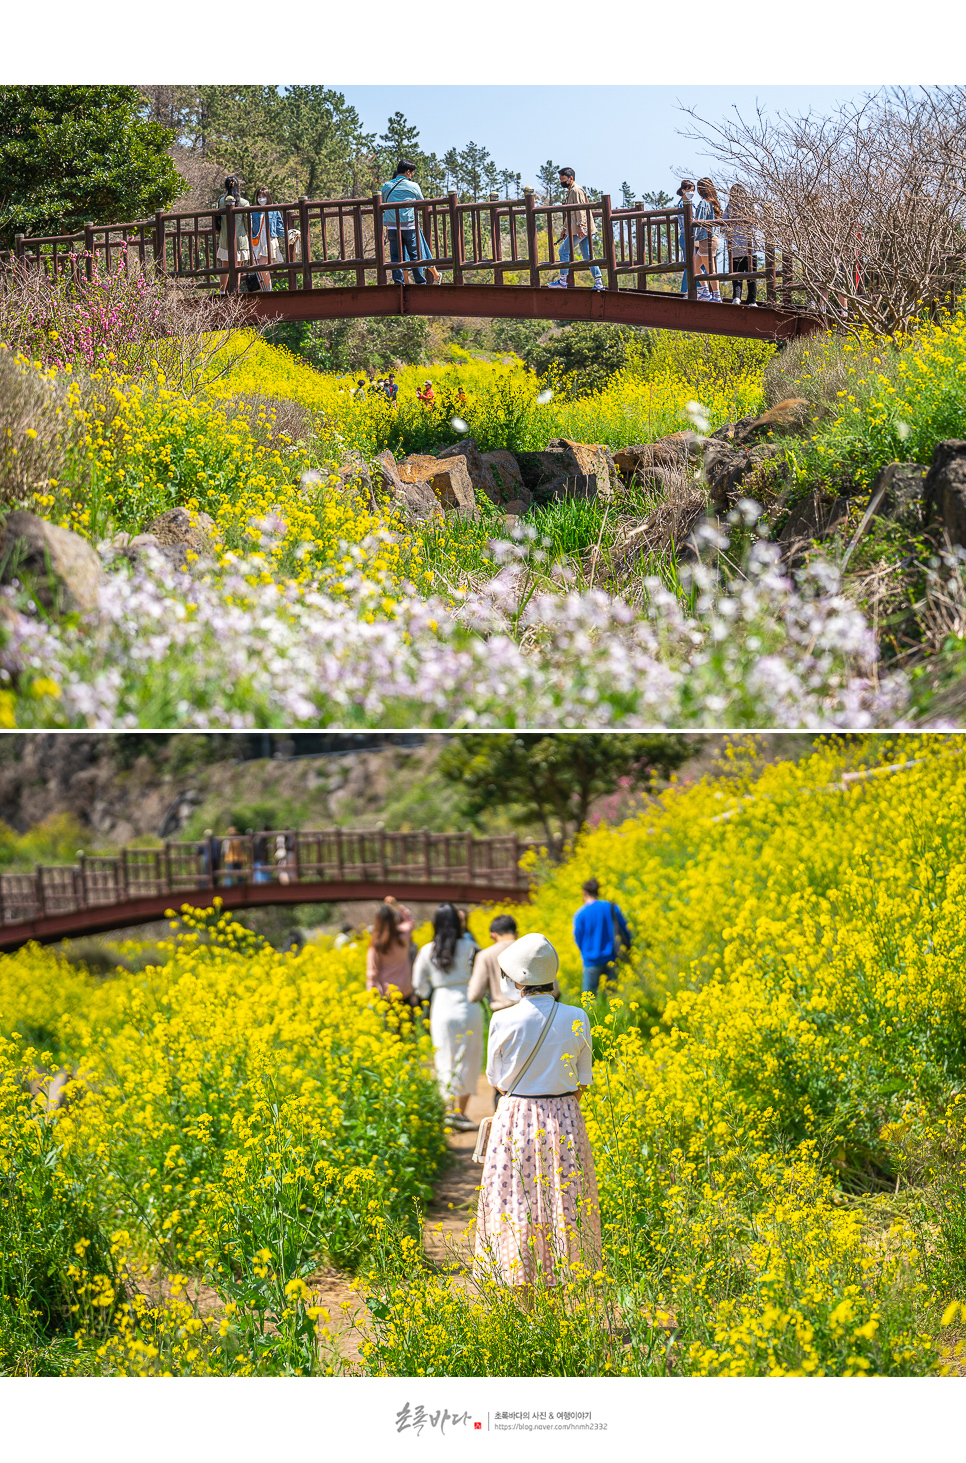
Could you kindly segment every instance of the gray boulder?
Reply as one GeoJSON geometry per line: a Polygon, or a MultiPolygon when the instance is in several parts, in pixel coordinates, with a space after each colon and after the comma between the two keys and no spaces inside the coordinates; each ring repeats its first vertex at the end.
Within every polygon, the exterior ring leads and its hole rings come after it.
{"type": "Polygon", "coordinates": [[[391,451],[387,449],[375,457],[375,466],[380,475],[382,486],[389,491],[414,518],[419,519],[442,515],[442,507],[427,480],[404,481],[391,451]]]}
{"type": "Polygon", "coordinates": [[[704,464],[711,500],[717,512],[725,513],[739,496],[762,497],[766,477],[775,475],[776,469],[772,468],[770,474],[764,470],[778,456],[779,448],[774,444],[760,444],[749,449],[735,448],[722,441],[710,439],[704,449],[704,464]]]}
{"type": "Polygon", "coordinates": [[[572,477],[594,477],[596,482],[596,493],[605,498],[611,494],[619,477],[610,449],[604,444],[587,444],[568,439],[550,439],[546,450],[563,455],[567,460],[566,475],[572,477]]]}
{"type": "Polygon", "coordinates": [[[923,484],[924,521],[928,524],[936,524],[942,527],[953,544],[966,545],[966,441],[952,439],[938,443],[933,453],[930,466],[923,484]]]}
{"type": "Polygon", "coordinates": [[[533,493],[533,501],[541,505],[561,500],[592,500],[598,497],[599,490],[596,474],[570,473],[561,476],[549,483],[540,485],[533,493]]]}
{"type": "Polygon", "coordinates": [[[215,522],[208,514],[181,507],[175,507],[160,514],[147,526],[146,534],[154,536],[159,547],[180,546],[186,555],[190,553],[203,561],[210,561],[214,554],[215,522]]]}
{"type": "Polygon", "coordinates": [[[528,507],[531,500],[530,490],[525,486],[518,462],[514,454],[506,450],[496,450],[492,452],[482,454],[482,459],[489,469],[494,485],[493,501],[500,506],[505,506],[508,512],[522,512],[526,509],[511,509],[509,504],[522,502],[528,507]]]}
{"type": "Polygon", "coordinates": [[[912,530],[923,527],[924,517],[924,492],[927,469],[917,464],[893,462],[882,468],[871,485],[869,503],[873,503],[883,490],[876,512],[877,516],[893,518],[912,530]]]}
{"type": "Polygon", "coordinates": [[[15,511],[7,515],[0,544],[0,582],[9,583],[16,579],[29,591],[37,603],[50,613],[89,612],[97,608],[99,590],[105,576],[97,554],[90,543],[78,534],[59,527],[25,511],[15,511]]]}
{"type": "Polygon", "coordinates": [[[482,493],[494,503],[500,503],[496,482],[489,464],[472,437],[468,437],[440,449],[436,455],[439,461],[446,461],[452,458],[463,458],[475,494],[482,493]]]}

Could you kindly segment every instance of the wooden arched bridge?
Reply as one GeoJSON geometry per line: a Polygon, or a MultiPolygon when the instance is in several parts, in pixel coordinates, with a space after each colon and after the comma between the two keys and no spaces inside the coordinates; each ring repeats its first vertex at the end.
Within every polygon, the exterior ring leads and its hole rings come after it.
{"type": "Polygon", "coordinates": [[[375,901],[390,893],[405,901],[447,900],[463,904],[525,901],[529,896],[530,880],[519,864],[524,851],[540,846],[509,836],[475,837],[471,834],[332,829],[320,831],[283,830],[243,835],[227,834],[191,842],[168,842],[156,849],[124,848],[118,856],[79,856],[73,865],[37,866],[33,873],[0,875],[0,951],[11,951],[32,940],[43,943],[122,928],[162,918],[170,908],[209,908],[216,895],[228,911],[263,905],[375,901]]]}
{"type": "MultiPolygon", "coordinates": [[[[271,205],[281,227],[275,254],[257,267],[240,248],[218,261],[219,215],[212,211],[158,214],[132,223],[90,224],[75,235],[15,238],[14,261],[73,272],[79,283],[123,262],[207,289],[246,290],[254,268],[262,277],[260,291],[249,295],[246,313],[252,319],[312,320],[391,315],[506,317],[596,321],[775,340],[786,339],[823,328],[795,274],[793,253],[778,240],[762,239],[753,275],[765,297],[759,307],[699,301],[691,204],[679,209],[613,208],[608,194],[592,207],[596,229],[585,261],[579,234],[587,228],[588,208],[577,205],[538,205],[530,192],[518,199],[460,202],[456,194],[413,202],[418,261],[393,266],[391,237],[405,224],[380,198],[337,198],[271,205]],[[560,271],[562,245],[566,244],[568,289],[546,288],[560,271]],[[415,268],[427,270],[425,285],[414,281],[415,268]],[[588,288],[597,269],[604,288],[588,288]],[[429,284],[430,268],[439,278],[429,284]]],[[[226,239],[250,235],[250,217],[263,211],[250,206],[227,210],[226,239]]],[[[706,277],[719,283],[737,280],[725,231],[724,271],[706,277]]]]}

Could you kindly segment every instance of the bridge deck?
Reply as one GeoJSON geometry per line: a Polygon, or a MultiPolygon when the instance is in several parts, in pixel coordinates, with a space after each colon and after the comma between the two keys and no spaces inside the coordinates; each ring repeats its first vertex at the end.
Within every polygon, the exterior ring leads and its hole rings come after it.
{"type": "Polygon", "coordinates": [[[169,909],[210,907],[217,896],[229,911],[258,906],[381,900],[388,892],[403,900],[473,903],[524,901],[529,897],[530,877],[519,865],[523,853],[538,846],[510,836],[337,829],[269,831],[258,834],[227,834],[191,842],[168,842],[158,849],[125,848],[118,856],[80,856],[74,865],[38,866],[33,873],[0,875],[0,951],[10,951],[33,939],[42,943],[132,926],[161,918],[169,909]]]}
{"type": "Polygon", "coordinates": [[[755,224],[719,222],[722,249],[712,259],[696,235],[690,205],[652,209],[637,205],[614,209],[608,194],[592,205],[538,204],[531,191],[520,198],[461,201],[456,194],[408,202],[402,219],[380,197],[307,199],[270,207],[277,238],[253,261],[249,241],[253,232],[267,233],[262,210],[252,206],[156,215],[129,223],[91,223],[72,236],[15,237],[14,267],[71,273],[81,287],[103,270],[139,268],[208,291],[225,285],[235,293],[254,269],[261,277],[261,290],[251,295],[251,315],[310,320],[401,314],[589,320],[777,340],[822,329],[821,321],[807,312],[809,293],[797,275],[798,260],[788,242],[759,232],[760,250],[749,269],[735,273],[729,232],[738,229],[738,243],[755,224]],[[701,282],[749,282],[753,277],[764,296],[761,308],[708,304],[696,298],[701,282]],[[392,273],[424,268],[437,279],[435,284],[393,283],[392,273]],[[238,247],[219,256],[221,239],[236,238],[238,247]],[[564,270],[568,288],[545,288],[564,270]],[[591,283],[591,273],[606,289],[576,288],[591,283]],[[676,290],[683,274],[687,293],[676,290]]]}
{"type": "Polygon", "coordinates": [[[258,293],[249,296],[246,307],[253,318],[304,321],[395,315],[464,316],[475,318],[522,318],[599,322],[769,340],[787,340],[822,328],[818,320],[799,310],[690,301],[678,294],[650,291],[574,289],[554,290],[540,287],[472,284],[410,285],[389,284],[258,293]]]}
{"type": "Polygon", "coordinates": [[[188,906],[195,909],[210,908],[216,895],[225,910],[233,912],[255,907],[318,903],[343,903],[381,901],[389,891],[403,902],[447,901],[466,906],[494,903],[519,903],[528,900],[528,890],[511,883],[487,885],[455,881],[445,882],[346,880],[335,882],[314,881],[290,885],[243,883],[213,889],[210,885],[193,890],[139,897],[113,905],[74,910],[66,913],[41,916],[0,927],[0,952],[10,953],[30,941],[45,944],[139,925],[162,919],[169,910],[188,906]]]}

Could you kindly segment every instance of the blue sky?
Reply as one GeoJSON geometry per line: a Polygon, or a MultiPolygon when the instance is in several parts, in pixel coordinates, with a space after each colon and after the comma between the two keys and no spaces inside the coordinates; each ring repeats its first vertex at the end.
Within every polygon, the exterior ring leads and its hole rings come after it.
{"type": "Polygon", "coordinates": [[[873,86],[721,86],[699,85],[651,86],[487,86],[343,85],[332,79],[325,84],[340,90],[359,112],[366,130],[382,132],[390,115],[398,109],[419,129],[423,149],[441,154],[451,145],[462,147],[471,140],[488,148],[498,167],[522,172],[524,183],[534,183],[537,168],[548,158],[574,167],[579,180],[619,197],[622,182],[627,180],[636,193],[663,189],[673,194],[682,174],[711,171],[711,160],[679,134],[693,126],[678,105],[692,106],[709,119],[723,118],[735,106],[744,115],[753,115],[757,102],[769,111],[829,111],[840,101],[864,95],[873,86]]]}

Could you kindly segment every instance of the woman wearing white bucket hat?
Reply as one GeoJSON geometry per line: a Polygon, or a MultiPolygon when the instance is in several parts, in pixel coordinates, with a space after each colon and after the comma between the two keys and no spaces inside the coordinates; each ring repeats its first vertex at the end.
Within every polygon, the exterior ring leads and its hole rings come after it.
{"type": "Polygon", "coordinates": [[[557,1284],[577,1262],[594,1272],[600,1268],[602,1253],[598,1193],[592,1152],[579,1102],[593,1078],[590,1020],[582,1008],[555,1003],[552,986],[559,966],[558,954],[545,936],[533,932],[508,945],[499,957],[500,967],[522,995],[517,1005],[493,1013],[489,1027],[487,1077],[502,1094],[486,1145],[477,1218],[475,1268],[480,1279],[491,1275],[506,1284],[530,1287],[539,1274],[546,1284],[557,1284]]]}

